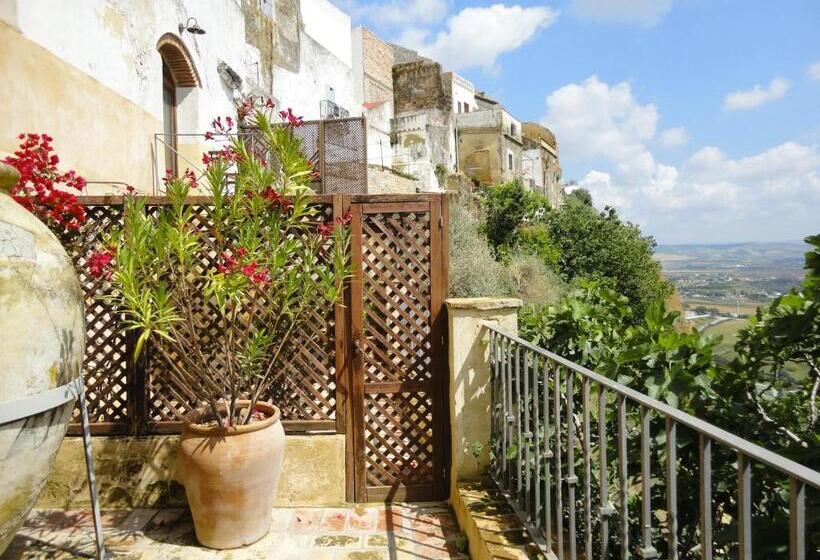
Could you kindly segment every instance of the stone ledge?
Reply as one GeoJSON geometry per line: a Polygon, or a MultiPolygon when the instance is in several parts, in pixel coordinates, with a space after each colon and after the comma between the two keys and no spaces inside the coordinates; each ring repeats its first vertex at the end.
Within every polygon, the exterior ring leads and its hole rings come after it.
{"type": "Polygon", "coordinates": [[[455,492],[451,498],[451,505],[456,515],[460,528],[468,538],[470,555],[473,560],[492,560],[496,559],[513,560],[554,560],[554,555],[545,556],[528,534],[513,510],[491,481],[459,481],[455,492]]]}
{"type": "Polygon", "coordinates": [[[464,309],[487,310],[518,308],[523,305],[523,301],[517,298],[504,298],[478,297],[476,298],[448,298],[445,302],[449,309],[464,309]]]}

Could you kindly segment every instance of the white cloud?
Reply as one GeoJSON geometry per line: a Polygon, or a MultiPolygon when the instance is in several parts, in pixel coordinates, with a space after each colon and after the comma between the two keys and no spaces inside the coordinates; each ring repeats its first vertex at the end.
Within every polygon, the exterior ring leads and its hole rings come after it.
{"type": "Polygon", "coordinates": [[[448,0],[394,0],[387,2],[377,2],[364,4],[350,3],[346,9],[350,11],[351,15],[354,19],[365,18],[380,26],[405,26],[433,24],[442,21],[447,13],[449,5],[448,0]]]}
{"type": "Polygon", "coordinates": [[[751,90],[737,91],[727,94],[724,99],[723,107],[726,111],[749,109],[754,108],[767,102],[782,98],[789,89],[789,82],[782,78],[775,77],[766,88],[756,85],[751,90]]]}
{"type": "Polygon", "coordinates": [[[446,69],[455,70],[471,67],[479,67],[489,70],[493,70],[500,55],[517,49],[533,38],[538,31],[552,24],[558,18],[558,12],[548,7],[524,7],[517,5],[494,4],[488,7],[467,7],[447,20],[445,29],[433,34],[426,31],[413,28],[405,30],[398,42],[405,46],[416,49],[422,54],[441,62],[446,69]]]}
{"type": "Polygon", "coordinates": [[[678,167],[656,161],[648,146],[656,140],[662,143],[670,128],[655,134],[659,115],[656,106],[637,102],[627,81],[609,86],[594,76],[581,83],[564,86],[547,96],[547,113],[543,120],[557,135],[565,168],[590,168],[577,183],[590,191],[597,206],[614,205],[625,215],[665,242],[709,242],[797,238],[817,230],[816,208],[820,207],[820,146],[787,142],[750,156],[733,158],[711,145],[695,152],[678,167]]]}
{"type": "Polygon", "coordinates": [[[671,9],[672,0],[572,0],[570,10],[579,17],[591,20],[604,22],[629,23],[651,26],[655,24],[671,9]]]}
{"type": "Polygon", "coordinates": [[[674,127],[663,130],[660,134],[660,138],[659,139],[662,146],[667,147],[679,147],[685,145],[688,141],[688,133],[684,127],[674,127]]]}
{"type": "Polygon", "coordinates": [[[807,75],[811,80],[816,81],[820,81],[820,61],[817,61],[809,66],[807,70],[807,75]]]}

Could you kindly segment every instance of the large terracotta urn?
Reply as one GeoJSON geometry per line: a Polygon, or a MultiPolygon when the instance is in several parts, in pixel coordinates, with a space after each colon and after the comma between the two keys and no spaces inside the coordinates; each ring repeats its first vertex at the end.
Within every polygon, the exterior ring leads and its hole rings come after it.
{"type": "Polygon", "coordinates": [[[0,555],[6,549],[38,498],[50,473],[54,459],[64,437],[74,404],[67,389],[80,375],[85,343],[83,295],[71,262],[60,242],[43,223],[13,200],[7,191],[20,179],[17,170],[0,162],[0,555]],[[41,411],[26,416],[32,409],[41,411]]]}
{"type": "MultiPolygon", "coordinates": [[[[249,424],[225,428],[197,423],[197,417],[205,416],[202,410],[183,429],[180,447],[182,475],[198,541],[205,546],[216,549],[229,549],[248,545],[260,539],[269,531],[274,501],[283,463],[285,438],[278,408],[268,403],[256,403],[255,410],[264,414],[267,418],[249,424]]],[[[237,401],[238,408],[248,407],[249,401],[237,401]]]]}

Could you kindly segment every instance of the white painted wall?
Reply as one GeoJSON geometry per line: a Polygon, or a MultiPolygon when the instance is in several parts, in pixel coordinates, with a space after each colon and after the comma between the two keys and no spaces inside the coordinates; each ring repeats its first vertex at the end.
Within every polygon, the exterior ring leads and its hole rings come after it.
{"type": "Polygon", "coordinates": [[[243,85],[250,85],[248,76],[255,82],[258,51],[245,43],[244,18],[238,0],[155,0],[147,2],[133,2],[125,0],[84,0],[80,2],[56,2],[52,0],[2,0],[4,5],[0,13],[15,13],[15,22],[8,22],[19,28],[25,36],[134,103],[157,118],[162,119],[162,71],[161,58],[156,48],[157,40],[167,32],[179,35],[178,26],[192,16],[207,33],[202,35],[181,34],[182,41],[187,46],[203,86],[185,94],[179,109],[178,132],[204,132],[215,115],[233,114],[233,93],[225,87],[217,71],[217,66],[222,60],[243,78],[243,85]],[[5,5],[15,3],[13,9],[5,5]]]}
{"type": "Polygon", "coordinates": [[[469,107],[469,111],[475,111],[479,109],[475,97],[475,88],[473,84],[464,78],[457,74],[451,72],[452,82],[452,93],[453,113],[466,112],[465,106],[469,107]],[[459,104],[461,104],[461,110],[459,110],[459,104]]]}
{"type": "Polygon", "coordinates": [[[349,16],[327,0],[301,0],[301,12],[304,24],[304,29],[306,33],[348,67],[352,65],[351,36],[351,21],[349,16]]]}
{"type": "Polygon", "coordinates": [[[335,103],[350,111],[352,116],[361,115],[355,111],[352,82],[352,69],[323,46],[303,32],[300,38],[300,64],[297,73],[281,67],[273,66],[273,94],[283,108],[292,108],[294,112],[309,120],[320,119],[320,102],[327,98],[327,87],[332,86],[335,92],[335,103]]]}

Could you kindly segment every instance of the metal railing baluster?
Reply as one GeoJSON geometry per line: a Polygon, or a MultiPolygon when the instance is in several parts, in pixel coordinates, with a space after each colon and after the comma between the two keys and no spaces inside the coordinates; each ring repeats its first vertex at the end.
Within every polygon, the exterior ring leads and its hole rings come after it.
{"type": "Polygon", "coordinates": [[[551,447],[550,420],[550,390],[549,386],[551,361],[547,358],[544,359],[543,382],[543,387],[544,391],[543,400],[544,438],[545,481],[544,488],[545,497],[544,514],[545,539],[547,544],[547,549],[552,551],[552,474],[554,454],[551,447]]]}
{"type": "Polygon", "coordinates": [[[542,437],[541,433],[542,423],[539,419],[540,408],[539,405],[539,358],[535,355],[531,370],[532,394],[532,408],[533,424],[532,429],[534,436],[534,471],[535,475],[534,490],[533,523],[538,530],[542,530],[543,517],[541,509],[541,482],[543,478],[541,469],[542,437]]]}
{"type": "Polygon", "coordinates": [[[606,390],[604,386],[599,386],[598,404],[599,414],[599,441],[600,483],[599,510],[601,541],[601,559],[606,560],[609,556],[609,517],[615,512],[609,500],[609,492],[607,462],[606,410],[606,390]]]}
{"type": "Polygon", "coordinates": [[[517,346],[515,354],[515,397],[512,403],[511,410],[515,410],[516,453],[516,481],[515,496],[520,508],[523,481],[522,472],[523,462],[522,464],[523,445],[521,423],[521,403],[522,399],[521,388],[521,347],[517,346]]]}
{"type": "Polygon", "coordinates": [[[568,522],[570,557],[571,560],[576,560],[577,556],[576,506],[576,486],[578,479],[575,473],[575,433],[574,410],[574,378],[575,374],[571,369],[568,373],[566,383],[566,391],[567,411],[566,415],[567,429],[567,475],[566,479],[568,494],[568,510],[569,518],[568,522]]]}
{"type": "Polygon", "coordinates": [[[752,560],[751,506],[751,465],[743,453],[738,453],[738,529],[739,549],[738,560],[752,560]]]}
{"type": "Polygon", "coordinates": [[[807,558],[806,553],[806,537],[805,530],[806,524],[805,501],[806,497],[805,484],[801,481],[795,478],[791,478],[790,509],[790,524],[789,547],[790,560],[804,560],[807,558]]]}
{"type": "Polygon", "coordinates": [[[553,404],[555,443],[555,471],[556,506],[555,508],[556,540],[559,560],[563,560],[564,556],[563,541],[563,514],[562,491],[562,479],[563,475],[560,431],[561,431],[561,412],[560,397],[561,393],[560,370],[560,366],[556,365],[554,372],[553,393],[553,404]]]}
{"type": "Polygon", "coordinates": [[[502,486],[506,486],[507,480],[507,472],[508,428],[508,419],[509,413],[507,408],[508,398],[508,385],[507,378],[511,343],[508,339],[503,340],[500,350],[502,362],[501,367],[502,371],[501,378],[501,388],[502,410],[501,420],[502,436],[502,451],[500,459],[501,468],[500,479],[503,480],[502,486]]]}
{"type": "Polygon", "coordinates": [[[701,556],[704,560],[712,560],[712,501],[711,494],[712,490],[711,477],[711,439],[701,433],[699,437],[700,488],[699,490],[700,512],[700,522],[701,556]]]}
{"type": "Polygon", "coordinates": [[[628,490],[627,483],[627,436],[626,432],[627,428],[626,417],[626,398],[618,394],[617,403],[618,455],[618,473],[620,505],[620,541],[621,559],[626,560],[630,559],[629,542],[628,490]]]}
{"type": "Polygon", "coordinates": [[[641,405],[640,409],[641,431],[641,451],[642,507],[642,536],[641,557],[645,559],[652,559],[657,558],[657,552],[652,544],[651,509],[651,448],[650,415],[647,407],[641,405]]]}
{"type": "Polygon", "coordinates": [[[583,443],[584,487],[584,511],[585,533],[585,547],[584,545],[585,559],[592,560],[592,540],[591,487],[591,472],[590,439],[591,435],[590,428],[590,414],[589,410],[590,388],[590,383],[588,378],[584,377],[582,384],[582,409],[583,443]]]}
{"type": "Polygon", "coordinates": [[[677,449],[676,438],[677,426],[675,421],[670,418],[666,418],[665,426],[666,436],[666,451],[667,455],[666,470],[667,502],[666,500],[667,514],[667,526],[668,556],[669,560],[678,560],[678,535],[677,502],[677,449]]]}
{"type": "Polygon", "coordinates": [[[501,406],[498,400],[498,361],[497,350],[498,336],[496,332],[491,330],[489,333],[489,351],[491,370],[491,395],[492,403],[491,412],[492,416],[491,421],[491,440],[493,456],[491,467],[495,479],[498,479],[498,463],[497,459],[498,453],[498,428],[499,424],[498,419],[501,406]]]}
{"type": "Polygon", "coordinates": [[[529,350],[524,350],[523,370],[522,374],[523,378],[524,391],[523,398],[519,398],[519,406],[524,406],[524,432],[523,436],[526,447],[524,451],[524,510],[529,521],[532,522],[531,507],[531,471],[530,473],[531,459],[532,434],[530,422],[530,402],[531,396],[529,382],[530,354],[529,350]]]}

